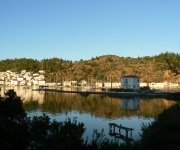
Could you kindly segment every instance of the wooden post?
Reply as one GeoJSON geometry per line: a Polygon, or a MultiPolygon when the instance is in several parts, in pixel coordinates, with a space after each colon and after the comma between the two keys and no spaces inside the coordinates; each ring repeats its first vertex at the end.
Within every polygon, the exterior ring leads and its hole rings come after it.
{"type": "Polygon", "coordinates": [[[128,130],[126,130],[126,137],[128,137],[128,130]]]}

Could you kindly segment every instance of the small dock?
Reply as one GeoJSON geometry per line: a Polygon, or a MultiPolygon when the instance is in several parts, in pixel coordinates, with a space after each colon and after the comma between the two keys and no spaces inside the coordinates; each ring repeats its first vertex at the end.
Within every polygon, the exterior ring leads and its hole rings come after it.
{"type": "Polygon", "coordinates": [[[123,140],[128,142],[133,141],[134,141],[132,137],[132,130],[135,130],[132,128],[125,127],[120,124],[121,125],[118,125],[114,123],[109,123],[109,134],[110,136],[114,136],[115,138],[119,138],[123,139],[123,140]],[[121,130],[125,130],[126,135],[122,135],[121,132],[121,130]],[[116,128],[118,131],[119,132],[116,132],[116,128]],[[129,134],[130,131],[130,136],[129,134]]]}

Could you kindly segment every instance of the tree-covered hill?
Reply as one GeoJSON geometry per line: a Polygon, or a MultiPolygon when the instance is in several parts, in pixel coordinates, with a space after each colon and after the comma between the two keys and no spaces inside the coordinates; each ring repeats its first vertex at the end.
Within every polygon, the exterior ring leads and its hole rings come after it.
{"type": "Polygon", "coordinates": [[[119,82],[121,76],[128,75],[135,75],[141,77],[141,82],[162,82],[168,80],[174,82],[178,82],[178,76],[172,77],[174,78],[169,78],[170,74],[167,68],[164,68],[165,64],[166,64],[165,59],[165,54],[161,53],[161,54],[152,57],[148,56],[135,58],[127,57],[122,57],[114,55],[107,55],[101,56],[87,60],[82,60],[74,62],[70,60],[64,60],[61,58],[55,58],[39,60],[28,59],[26,58],[0,60],[0,71],[4,71],[9,70],[20,73],[21,70],[25,70],[30,71],[35,73],[39,70],[46,70],[46,79],[49,80],[59,82],[62,80],[78,80],[76,81],[86,80],[89,82],[101,81],[102,82],[110,82],[111,80],[114,82],[119,82]]]}

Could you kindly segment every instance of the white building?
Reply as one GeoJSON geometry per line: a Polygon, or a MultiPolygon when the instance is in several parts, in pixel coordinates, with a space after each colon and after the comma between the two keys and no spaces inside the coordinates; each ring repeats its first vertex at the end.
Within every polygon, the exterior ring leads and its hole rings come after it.
{"type": "Polygon", "coordinates": [[[138,77],[133,75],[129,75],[127,76],[121,77],[121,88],[126,89],[140,89],[140,77],[138,77]]]}
{"type": "Polygon", "coordinates": [[[44,80],[45,76],[44,78],[44,75],[39,75],[39,80],[44,80]]]}
{"type": "Polygon", "coordinates": [[[32,75],[28,75],[24,77],[27,78],[25,79],[29,81],[33,78],[32,75]]]}
{"type": "Polygon", "coordinates": [[[86,86],[87,84],[88,83],[84,80],[81,81],[81,86],[86,86]]]}
{"type": "Polygon", "coordinates": [[[36,80],[32,80],[34,86],[35,85],[39,85],[38,81],[36,80]]]}
{"type": "Polygon", "coordinates": [[[169,86],[171,88],[178,88],[179,86],[179,84],[177,83],[171,83],[170,81],[169,86]]]}
{"type": "Polygon", "coordinates": [[[12,85],[16,86],[19,85],[19,81],[15,80],[11,80],[11,85],[14,86],[12,85]]]}
{"type": "Polygon", "coordinates": [[[121,84],[122,83],[116,82],[118,83],[115,82],[113,83],[112,84],[112,88],[120,88],[121,84]]]}
{"type": "Polygon", "coordinates": [[[140,83],[140,87],[147,87],[148,85],[148,83],[140,83]]]}
{"type": "Polygon", "coordinates": [[[46,85],[46,82],[43,80],[39,81],[38,80],[38,85],[46,85]]]}
{"type": "Polygon", "coordinates": [[[26,70],[22,70],[21,73],[21,74],[25,74],[26,72],[26,70]]]}
{"type": "Polygon", "coordinates": [[[104,88],[111,88],[112,84],[111,82],[105,82],[104,84],[104,88]]]}
{"type": "Polygon", "coordinates": [[[39,70],[39,73],[43,73],[41,74],[45,73],[45,70],[39,70]]]}
{"type": "Polygon", "coordinates": [[[164,83],[149,83],[149,85],[148,83],[149,87],[153,89],[154,87],[154,89],[159,88],[164,88],[164,83]]]}
{"type": "Polygon", "coordinates": [[[103,87],[103,83],[99,82],[96,82],[95,85],[97,88],[102,88],[103,87]]]}
{"type": "Polygon", "coordinates": [[[20,81],[19,85],[25,85],[27,83],[25,82],[27,81],[23,80],[21,81],[20,81]]]}
{"type": "Polygon", "coordinates": [[[63,86],[67,86],[65,87],[70,86],[71,86],[71,81],[64,81],[63,86]]]}
{"type": "Polygon", "coordinates": [[[23,81],[25,79],[22,77],[17,77],[18,82],[19,81],[23,81]]]}

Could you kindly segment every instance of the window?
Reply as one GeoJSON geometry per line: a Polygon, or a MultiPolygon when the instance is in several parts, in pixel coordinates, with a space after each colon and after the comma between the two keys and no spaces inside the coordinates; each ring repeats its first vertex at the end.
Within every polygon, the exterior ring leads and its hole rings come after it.
{"type": "Polygon", "coordinates": [[[139,82],[139,79],[136,81],[139,82]]]}

